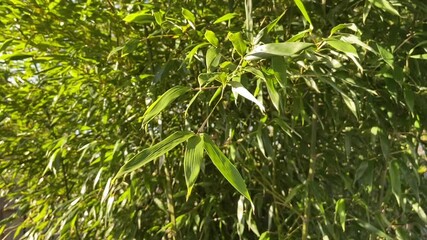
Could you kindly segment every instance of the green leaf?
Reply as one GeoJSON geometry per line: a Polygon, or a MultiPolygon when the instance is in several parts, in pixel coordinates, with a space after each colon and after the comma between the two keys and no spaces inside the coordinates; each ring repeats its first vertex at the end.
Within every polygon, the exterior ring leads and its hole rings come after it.
{"type": "Polygon", "coordinates": [[[410,58],[418,59],[427,60],[427,54],[414,54],[416,55],[411,55],[410,58]]]}
{"type": "Polygon", "coordinates": [[[219,41],[214,32],[209,30],[206,30],[205,35],[204,35],[207,41],[213,45],[213,46],[218,47],[219,45],[219,41]]]}
{"type": "Polygon", "coordinates": [[[200,136],[192,136],[188,141],[184,157],[184,173],[186,181],[187,188],[187,192],[186,199],[188,200],[191,193],[196,180],[198,176],[203,159],[204,143],[200,136]]]}
{"type": "Polygon", "coordinates": [[[134,171],[140,168],[154,160],[159,157],[165,154],[174,148],[178,145],[195,135],[191,132],[184,131],[182,132],[176,132],[169,136],[165,139],[158,143],[150,147],[145,149],[141,152],[136,155],[122,166],[115,177],[117,178],[123,175],[134,171]]]}
{"type": "Polygon", "coordinates": [[[352,45],[351,44],[340,40],[334,39],[329,39],[325,41],[329,44],[329,45],[335,49],[348,55],[352,55],[358,57],[356,48],[352,45]]]}
{"type": "Polygon", "coordinates": [[[280,102],[280,96],[275,87],[274,82],[274,78],[270,77],[266,77],[268,78],[265,78],[268,94],[269,94],[271,101],[276,109],[280,112],[281,111],[280,102]]]}
{"type": "Polygon", "coordinates": [[[215,20],[214,23],[215,24],[227,21],[232,19],[236,17],[237,16],[239,15],[235,13],[228,13],[215,20]]]}
{"type": "Polygon", "coordinates": [[[202,87],[211,82],[219,78],[222,73],[220,72],[212,72],[210,73],[203,73],[199,74],[198,78],[198,82],[201,87],[202,87]]]}
{"type": "Polygon", "coordinates": [[[356,118],[357,119],[358,119],[357,108],[355,103],[350,97],[343,93],[341,93],[341,97],[342,96],[345,103],[350,110],[356,118]]]}
{"type": "Polygon", "coordinates": [[[206,42],[203,43],[201,43],[197,45],[187,54],[186,59],[188,62],[190,64],[194,56],[200,48],[206,46],[210,44],[206,42]]]}
{"type": "Polygon", "coordinates": [[[245,98],[251,101],[257,105],[263,113],[264,111],[265,113],[265,108],[260,101],[253,96],[241,83],[235,81],[231,81],[230,84],[232,86],[232,90],[234,94],[236,94],[240,95],[245,98]]]}
{"type": "Polygon", "coordinates": [[[294,55],[303,50],[309,47],[313,46],[314,45],[310,43],[300,42],[284,42],[282,43],[271,43],[257,46],[249,53],[245,56],[245,59],[249,61],[269,58],[275,56],[290,56],[294,55]]]}
{"type": "Polygon", "coordinates": [[[242,177],[234,165],[230,161],[221,151],[215,143],[211,139],[208,135],[204,134],[202,136],[202,141],[204,142],[204,146],[205,150],[215,166],[230,184],[239,192],[245,197],[253,204],[245,183],[242,177]]]}
{"type": "Polygon", "coordinates": [[[242,37],[242,35],[240,32],[234,33],[229,32],[228,34],[228,38],[232,43],[234,48],[238,53],[241,56],[245,56],[247,47],[242,37]]]}
{"type": "Polygon", "coordinates": [[[295,3],[306,20],[306,21],[310,23],[310,28],[312,28],[312,24],[313,25],[309,16],[304,5],[301,0],[294,0],[295,3]]]}
{"type": "Polygon", "coordinates": [[[406,104],[411,113],[414,113],[414,93],[411,89],[407,88],[405,88],[404,92],[404,96],[406,104]]]}
{"type": "Polygon", "coordinates": [[[0,52],[4,51],[13,41],[13,39],[9,39],[5,40],[2,44],[0,48],[0,52]]]}
{"type": "Polygon", "coordinates": [[[130,23],[134,22],[135,23],[145,24],[146,23],[150,23],[154,22],[155,18],[150,14],[147,14],[147,11],[143,10],[145,11],[141,11],[127,15],[123,20],[126,22],[130,23]]]}
{"type": "Polygon", "coordinates": [[[418,203],[413,203],[412,206],[413,211],[415,211],[418,215],[421,220],[426,224],[427,224],[427,216],[425,212],[421,206],[420,207],[418,203]]]}
{"type": "Polygon", "coordinates": [[[392,191],[395,196],[399,206],[401,206],[402,193],[401,190],[401,182],[399,166],[398,161],[394,160],[389,165],[389,172],[391,183],[391,185],[392,191]]]}
{"type": "Polygon", "coordinates": [[[345,231],[345,226],[346,216],[345,199],[340,199],[336,202],[335,211],[335,219],[339,218],[339,223],[340,223],[344,233],[345,231]]]}
{"type": "Polygon", "coordinates": [[[217,49],[213,47],[211,47],[207,50],[206,55],[206,66],[208,73],[211,72],[212,68],[211,70],[212,66],[214,68],[218,67],[219,63],[221,59],[221,55],[217,49]]]}
{"type": "Polygon", "coordinates": [[[330,32],[330,36],[334,35],[337,32],[343,29],[347,28],[355,32],[358,32],[359,30],[356,25],[357,24],[351,23],[346,23],[344,24],[340,24],[332,28],[330,32]]]}
{"type": "Polygon", "coordinates": [[[373,5],[385,11],[397,16],[400,16],[399,12],[392,6],[388,0],[369,0],[373,5]]]}
{"type": "Polygon", "coordinates": [[[195,23],[196,19],[194,14],[190,11],[188,9],[182,8],[182,11],[181,12],[185,19],[189,21],[190,26],[194,29],[195,29],[195,23]]]}
{"type": "Polygon", "coordinates": [[[378,236],[388,240],[392,240],[393,238],[388,235],[371,224],[367,222],[365,222],[359,219],[355,219],[356,222],[363,228],[377,235],[378,236]]]}
{"type": "Polygon", "coordinates": [[[159,114],[171,103],[177,98],[190,90],[192,88],[181,86],[176,86],[174,87],[173,87],[167,91],[162,95],[152,104],[150,106],[146,111],[143,116],[143,120],[142,123],[145,124],[152,120],[155,117],[159,114]]]}
{"type": "Polygon", "coordinates": [[[359,58],[357,52],[356,48],[351,44],[340,40],[334,39],[327,39],[326,41],[330,46],[339,51],[342,52],[352,60],[356,65],[361,72],[363,71],[363,68],[357,59],[359,58]]]}
{"type": "Polygon", "coordinates": [[[394,67],[394,58],[393,54],[386,49],[381,46],[377,44],[377,47],[380,54],[383,60],[393,69],[394,67]]]}

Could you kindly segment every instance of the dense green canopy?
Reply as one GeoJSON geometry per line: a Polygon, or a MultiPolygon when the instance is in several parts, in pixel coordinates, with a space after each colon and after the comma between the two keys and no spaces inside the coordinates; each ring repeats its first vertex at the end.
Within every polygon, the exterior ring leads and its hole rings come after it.
{"type": "Polygon", "coordinates": [[[427,160],[425,147],[427,139],[427,4],[422,0],[332,0],[218,1],[197,0],[175,1],[93,0],[1,0],[0,5],[0,169],[0,195],[16,213],[0,222],[0,233],[35,239],[420,239],[427,238],[427,160]],[[13,226],[12,219],[20,219],[20,226],[13,226]]]}

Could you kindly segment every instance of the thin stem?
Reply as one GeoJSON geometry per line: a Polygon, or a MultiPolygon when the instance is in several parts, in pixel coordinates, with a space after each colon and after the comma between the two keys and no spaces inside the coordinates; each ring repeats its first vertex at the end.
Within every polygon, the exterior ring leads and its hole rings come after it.
{"type": "Polygon", "coordinates": [[[164,172],[165,170],[166,180],[166,186],[167,202],[167,206],[170,220],[172,224],[171,230],[168,235],[170,235],[168,237],[175,240],[176,238],[176,222],[175,209],[173,196],[172,187],[172,181],[170,173],[168,168],[168,164],[166,163],[165,162],[164,172]]]}
{"type": "Polygon", "coordinates": [[[310,185],[314,178],[317,154],[316,153],[317,131],[317,102],[314,95],[313,97],[313,109],[311,125],[311,129],[310,152],[310,158],[309,169],[306,182],[306,194],[304,212],[302,231],[302,240],[306,240],[308,237],[310,218],[311,204],[311,200],[310,185]]]}

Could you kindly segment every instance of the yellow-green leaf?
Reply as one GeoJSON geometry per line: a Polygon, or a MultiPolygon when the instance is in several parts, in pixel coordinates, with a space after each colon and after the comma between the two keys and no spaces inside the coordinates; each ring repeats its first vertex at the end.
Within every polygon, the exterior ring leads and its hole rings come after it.
{"type": "Polygon", "coordinates": [[[177,98],[190,90],[192,88],[181,86],[175,86],[167,91],[162,95],[152,104],[150,106],[146,111],[143,116],[143,124],[145,124],[152,120],[155,117],[177,98]]]}
{"type": "Polygon", "coordinates": [[[205,35],[204,35],[207,41],[213,45],[213,46],[218,47],[219,43],[219,41],[214,32],[209,30],[206,30],[205,35]]]}
{"type": "Polygon", "coordinates": [[[245,59],[250,61],[251,60],[255,60],[269,58],[275,56],[291,56],[313,45],[314,44],[302,42],[284,42],[282,43],[271,43],[257,46],[249,53],[245,56],[245,59]]]}

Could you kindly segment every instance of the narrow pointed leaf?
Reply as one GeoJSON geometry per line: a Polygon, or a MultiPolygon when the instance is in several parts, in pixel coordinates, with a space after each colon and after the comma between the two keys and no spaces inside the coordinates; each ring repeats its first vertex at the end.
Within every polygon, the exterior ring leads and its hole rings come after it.
{"type": "Polygon", "coordinates": [[[145,124],[152,120],[155,117],[160,113],[171,103],[177,98],[190,90],[190,88],[189,87],[179,86],[175,86],[167,91],[156,100],[146,111],[143,116],[143,124],[145,124]]]}
{"type": "Polygon", "coordinates": [[[249,53],[245,56],[245,59],[249,61],[252,60],[256,60],[269,58],[275,56],[290,56],[294,55],[307,48],[312,46],[314,45],[310,43],[300,42],[285,42],[281,43],[271,43],[257,46],[249,53]]]}
{"type": "Polygon", "coordinates": [[[212,141],[208,135],[204,134],[203,136],[204,147],[208,155],[216,167],[225,178],[232,186],[252,203],[252,201],[248,191],[245,183],[242,177],[234,165],[230,161],[221,151],[216,144],[212,141]]]}
{"type": "Polygon", "coordinates": [[[226,14],[214,21],[214,24],[220,23],[226,21],[230,20],[236,17],[237,16],[239,15],[235,13],[229,13],[227,14],[226,14]]]}
{"type": "Polygon", "coordinates": [[[174,148],[178,145],[187,140],[195,134],[188,132],[176,132],[171,135],[165,139],[158,143],[144,150],[136,155],[122,166],[117,174],[115,178],[117,178],[125,174],[136,170],[140,168],[154,160],[159,157],[165,154],[174,148]]]}
{"type": "Polygon", "coordinates": [[[131,22],[138,23],[142,23],[140,24],[146,23],[150,23],[154,22],[155,18],[151,15],[146,13],[148,12],[145,11],[141,11],[139,12],[133,13],[126,16],[123,20],[126,22],[131,23],[131,22]]]}
{"type": "Polygon", "coordinates": [[[256,104],[260,109],[263,113],[265,110],[265,108],[260,101],[253,96],[241,83],[235,81],[231,81],[230,83],[232,87],[233,92],[236,93],[249,100],[256,104]]]}
{"type": "Polygon", "coordinates": [[[307,22],[309,22],[312,27],[312,23],[310,18],[308,14],[304,5],[301,0],[294,0],[295,4],[296,4],[300,11],[303,15],[307,22]]]}
{"type": "Polygon", "coordinates": [[[359,219],[356,219],[356,222],[363,228],[375,234],[380,237],[385,238],[383,239],[389,240],[394,239],[388,235],[371,224],[367,222],[365,222],[359,219]]]}
{"type": "Polygon", "coordinates": [[[369,0],[373,5],[385,11],[397,16],[400,16],[399,12],[394,8],[388,0],[369,0]]]}
{"type": "Polygon", "coordinates": [[[187,194],[186,198],[188,199],[191,193],[193,187],[200,171],[200,168],[203,160],[204,144],[200,136],[192,136],[188,141],[184,158],[184,173],[186,181],[187,189],[187,194]]]}
{"type": "Polygon", "coordinates": [[[389,175],[390,175],[392,191],[395,196],[397,201],[400,206],[401,204],[402,195],[401,188],[401,182],[399,166],[397,161],[393,161],[390,163],[389,170],[389,175]]]}

